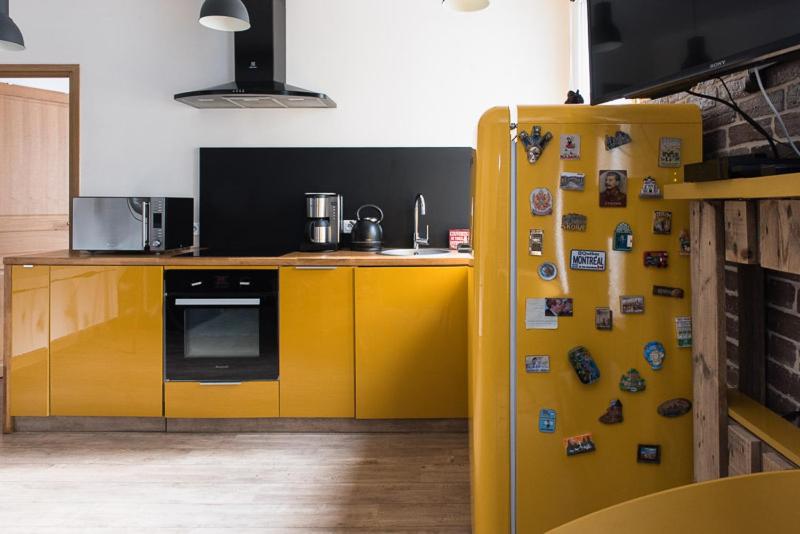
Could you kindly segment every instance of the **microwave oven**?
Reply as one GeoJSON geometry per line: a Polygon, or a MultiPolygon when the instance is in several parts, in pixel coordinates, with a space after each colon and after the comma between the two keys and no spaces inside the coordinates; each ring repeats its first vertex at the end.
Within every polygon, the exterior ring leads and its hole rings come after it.
{"type": "Polygon", "coordinates": [[[156,197],[74,197],[72,203],[72,249],[76,251],[147,251],[156,252],[193,246],[194,198],[156,197]]]}

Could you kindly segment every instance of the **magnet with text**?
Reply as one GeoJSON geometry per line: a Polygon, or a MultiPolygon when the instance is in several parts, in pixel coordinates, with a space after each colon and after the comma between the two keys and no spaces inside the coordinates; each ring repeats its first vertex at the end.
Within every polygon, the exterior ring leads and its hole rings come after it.
{"type": "Polygon", "coordinates": [[[636,393],[644,391],[646,388],[646,381],[635,368],[632,368],[622,375],[619,385],[620,390],[632,393],[636,393]]]}
{"type": "Polygon", "coordinates": [[[626,207],[627,203],[627,189],[628,179],[626,170],[601,170],[599,176],[599,203],[600,207],[626,207]]]}
{"type": "Polygon", "coordinates": [[[598,421],[604,424],[615,424],[622,423],[624,419],[623,414],[623,403],[618,399],[613,399],[610,404],[605,413],[598,418],[598,421]]]}
{"type": "Polygon", "coordinates": [[[689,399],[678,397],[680,398],[675,398],[665,401],[658,406],[657,410],[658,414],[664,417],[671,418],[679,417],[689,412],[693,406],[689,399]]]}
{"type": "Polygon", "coordinates": [[[605,147],[607,151],[623,146],[632,142],[631,136],[625,132],[621,131],[617,131],[614,135],[605,135],[605,147]]]}
{"type": "Polygon", "coordinates": [[[530,195],[530,201],[531,211],[532,215],[543,216],[552,214],[553,202],[553,198],[551,192],[546,188],[535,188],[530,195]]]}
{"type": "Polygon", "coordinates": [[[664,268],[668,268],[668,252],[664,251],[645,251],[643,254],[643,263],[645,267],[664,268]]]}
{"type": "Polygon", "coordinates": [[[680,138],[662,137],[660,139],[659,162],[659,167],[672,168],[676,168],[681,166],[681,149],[682,142],[680,138]]]}
{"type": "Polygon", "coordinates": [[[522,142],[525,149],[528,161],[530,164],[534,164],[538,161],[546,147],[552,139],[553,135],[549,131],[544,134],[541,133],[541,126],[533,126],[530,135],[525,130],[521,130],[518,136],[522,142]]]}
{"type": "Polygon", "coordinates": [[[644,296],[620,296],[620,309],[622,314],[643,314],[645,311],[645,307],[644,296]]]}
{"type": "Polygon", "coordinates": [[[577,213],[567,213],[569,214],[562,215],[561,228],[566,231],[572,231],[585,232],[587,228],[587,218],[585,215],[577,213]]]}
{"type": "Polygon", "coordinates": [[[667,235],[671,234],[672,224],[672,212],[668,211],[654,211],[653,222],[653,233],[657,235],[667,235]]]}
{"type": "Polygon", "coordinates": [[[573,317],[573,298],[545,298],[545,316],[554,317],[573,317]]]}
{"type": "Polygon", "coordinates": [[[585,187],[585,173],[561,172],[559,181],[561,189],[567,191],[584,191],[585,187]]]}
{"type": "Polygon", "coordinates": [[[572,249],[570,255],[570,268],[574,270],[595,271],[605,271],[606,265],[606,251],[572,249]]]}
{"type": "Polygon", "coordinates": [[[625,222],[620,222],[616,227],[614,233],[613,246],[613,250],[628,252],[632,250],[633,244],[633,235],[631,226],[625,222]]]}
{"type": "Polygon", "coordinates": [[[613,313],[611,309],[607,307],[596,307],[595,310],[595,323],[596,329],[601,330],[612,330],[613,326],[613,313]]]}
{"type": "Polygon", "coordinates": [[[679,242],[679,254],[683,256],[689,256],[691,253],[691,245],[690,236],[688,230],[684,229],[680,232],[678,240],[679,242]]]}
{"type": "Polygon", "coordinates": [[[682,288],[678,288],[666,286],[654,285],[653,288],[653,296],[661,296],[675,298],[684,298],[684,291],[682,288]]]}
{"type": "Polygon", "coordinates": [[[544,281],[551,281],[555,279],[558,275],[558,271],[557,267],[554,263],[550,262],[544,262],[537,269],[539,277],[544,281]]]}
{"type": "Polygon", "coordinates": [[[543,230],[539,229],[531,229],[529,232],[529,255],[534,256],[541,256],[543,252],[543,230]]]}
{"type": "Polygon", "coordinates": [[[568,355],[569,360],[579,379],[582,383],[587,385],[596,382],[600,377],[600,372],[598,367],[587,348],[583,346],[576,346],[569,350],[568,355]]]}
{"type": "Polygon", "coordinates": [[[591,432],[583,435],[572,436],[564,439],[565,451],[567,456],[573,456],[581,454],[588,453],[595,451],[596,447],[593,441],[591,432]]]}
{"type": "Polygon", "coordinates": [[[666,351],[663,344],[657,341],[647,342],[644,348],[644,357],[653,370],[658,370],[662,369],[664,361],[666,357],[666,351]]]}
{"type": "Polygon", "coordinates": [[[544,408],[539,411],[539,431],[543,433],[551,433],[555,432],[556,424],[556,411],[551,409],[544,408]]]}
{"type": "Polygon", "coordinates": [[[575,134],[565,134],[560,136],[560,158],[563,160],[576,160],[580,159],[580,150],[581,140],[579,135],[575,134]]]}
{"type": "Polygon", "coordinates": [[[530,355],[525,357],[525,369],[526,373],[550,373],[550,355],[530,355]]]}
{"type": "Polygon", "coordinates": [[[675,318],[676,338],[678,347],[683,348],[688,348],[692,346],[692,318],[689,316],[680,316],[675,318]]]}
{"type": "Polygon", "coordinates": [[[641,463],[656,464],[660,464],[660,455],[661,457],[660,445],[654,444],[637,444],[637,462],[641,463]]]}
{"type": "Polygon", "coordinates": [[[642,199],[663,199],[663,194],[656,180],[653,177],[649,176],[644,179],[640,190],[639,197],[642,199]]]}

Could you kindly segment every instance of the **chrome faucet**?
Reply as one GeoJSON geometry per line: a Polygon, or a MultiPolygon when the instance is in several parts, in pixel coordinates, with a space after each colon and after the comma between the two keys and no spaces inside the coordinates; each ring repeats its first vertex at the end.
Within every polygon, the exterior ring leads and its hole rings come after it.
{"type": "Polygon", "coordinates": [[[419,219],[420,215],[426,215],[426,208],[424,196],[422,194],[418,194],[415,199],[414,210],[414,224],[413,247],[416,253],[419,249],[420,245],[429,246],[429,225],[426,225],[426,233],[424,239],[419,232],[419,219]]]}

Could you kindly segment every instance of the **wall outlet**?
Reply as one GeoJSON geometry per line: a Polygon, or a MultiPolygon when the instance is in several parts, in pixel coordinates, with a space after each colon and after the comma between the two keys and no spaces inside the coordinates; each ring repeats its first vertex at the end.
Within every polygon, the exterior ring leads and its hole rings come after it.
{"type": "Polygon", "coordinates": [[[351,234],[354,226],[356,222],[356,220],[349,220],[345,219],[344,221],[343,219],[342,232],[345,234],[351,234]]]}

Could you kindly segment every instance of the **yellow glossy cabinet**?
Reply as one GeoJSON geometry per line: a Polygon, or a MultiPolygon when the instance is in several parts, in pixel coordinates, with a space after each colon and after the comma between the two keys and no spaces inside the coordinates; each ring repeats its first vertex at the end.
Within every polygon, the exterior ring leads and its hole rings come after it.
{"type": "Polygon", "coordinates": [[[275,418],[279,416],[279,392],[280,386],[278,381],[257,381],[237,383],[220,383],[184,382],[170,381],[165,384],[165,417],[172,418],[275,418]]]}
{"type": "Polygon", "coordinates": [[[10,318],[11,346],[8,383],[9,414],[13,416],[49,416],[48,366],[49,352],[49,267],[35,267],[13,266],[11,285],[11,313],[10,318]]]}
{"type": "Polygon", "coordinates": [[[50,315],[50,398],[51,415],[70,416],[163,416],[162,318],[163,286],[162,267],[108,267],[64,266],[51,268],[50,277],[51,308],[50,315]]]}
{"type": "Polygon", "coordinates": [[[287,267],[280,269],[280,411],[281,417],[331,417],[352,418],[355,412],[354,353],[354,340],[353,267],[287,267]]]}
{"type": "Polygon", "coordinates": [[[396,268],[358,268],[355,273],[356,363],[356,416],[363,419],[422,418],[464,418],[467,413],[467,267],[400,267],[396,268]]]}

